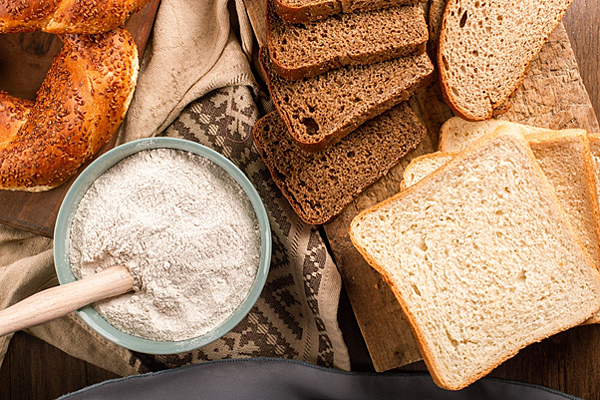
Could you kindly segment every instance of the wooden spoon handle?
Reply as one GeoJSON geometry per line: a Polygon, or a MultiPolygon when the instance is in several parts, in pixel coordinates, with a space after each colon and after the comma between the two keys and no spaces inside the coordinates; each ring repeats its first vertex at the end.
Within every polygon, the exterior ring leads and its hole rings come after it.
{"type": "Polygon", "coordinates": [[[5,309],[0,312],[0,336],[56,319],[93,302],[125,293],[133,289],[134,280],[127,268],[123,266],[113,266],[101,271],[93,276],[67,284],[54,287],[35,294],[5,309]]]}

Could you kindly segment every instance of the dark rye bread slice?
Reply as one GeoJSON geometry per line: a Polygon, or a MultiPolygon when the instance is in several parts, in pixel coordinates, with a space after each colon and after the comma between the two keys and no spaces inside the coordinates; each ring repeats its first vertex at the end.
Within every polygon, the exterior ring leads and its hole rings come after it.
{"type": "Polygon", "coordinates": [[[342,14],[318,21],[301,24],[292,24],[284,22],[274,11],[273,3],[269,1],[267,7],[267,40],[269,52],[275,71],[286,79],[295,80],[320,74],[345,65],[374,63],[425,51],[425,47],[428,39],[428,29],[422,8],[417,5],[397,7],[380,10],[342,14]]]}
{"type": "Polygon", "coordinates": [[[296,81],[289,81],[279,76],[272,67],[267,49],[262,47],[259,56],[273,102],[293,138],[307,151],[318,152],[337,142],[366,121],[382,113],[397,104],[406,100],[419,89],[427,84],[433,71],[433,65],[426,54],[409,56],[373,64],[346,66],[317,76],[296,81]]]}
{"type": "Polygon", "coordinates": [[[253,130],[256,145],[275,182],[301,219],[310,224],[323,224],[335,216],[359,194],[383,175],[421,142],[425,136],[426,130],[405,101],[366,123],[339,142],[321,153],[316,154],[303,151],[290,137],[282,120],[276,112],[268,114],[256,123],[253,130]]]}
{"type": "Polygon", "coordinates": [[[344,13],[350,13],[356,11],[368,11],[410,4],[415,4],[424,2],[427,0],[274,0],[275,9],[282,19],[290,23],[301,23],[319,20],[335,14],[344,13]]]}

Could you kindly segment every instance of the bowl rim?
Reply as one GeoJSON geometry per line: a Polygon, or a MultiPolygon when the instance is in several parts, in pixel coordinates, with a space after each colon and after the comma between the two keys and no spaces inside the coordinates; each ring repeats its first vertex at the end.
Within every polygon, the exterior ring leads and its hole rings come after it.
{"type": "Polygon", "coordinates": [[[76,280],[70,265],[70,232],[73,219],[82,198],[96,179],[113,166],[124,159],[141,151],[165,148],[191,152],[212,161],[230,175],[242,188],[250,200],[258,221],[261,241],[261,254],[256,276],[246,297],[237,309],[220,325],[203,335],[193,338],[180,341],[156,341],[135,336],[121,331],[110,324],[90,305],[77,310],[78,315],[95,331],[103,337],[114,343],[134,351],[150,354],[174,354],[192,350],[208,344],[219,338],[232,329],[247,315],[256,302],[265,284],[270,265],[272,246],[271,231],[267,214],[263,203],[255,188],[243,172],[223,155],[201,144],[184,139],[165,137],[156,137],[136,140],[116,147],[101,156],[84,169],[71,186],[61,204],[54,231],[54,258],[55,268],[60,284],[70,283],[76,280]]]}

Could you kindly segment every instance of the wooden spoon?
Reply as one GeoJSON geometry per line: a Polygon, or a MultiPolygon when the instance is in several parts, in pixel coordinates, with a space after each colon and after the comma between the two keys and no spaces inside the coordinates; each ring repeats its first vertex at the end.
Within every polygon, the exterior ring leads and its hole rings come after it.
{"type": "Polygon", "coordinates": [[[56,319],[93,302],[122,294],[133,290],[134,280],[128,269],[124,266],[112,266],[101,271],[93,276],[67,284],[54,287],[35,294],[5,309],[0,312],[0,336],[56,319]]]}

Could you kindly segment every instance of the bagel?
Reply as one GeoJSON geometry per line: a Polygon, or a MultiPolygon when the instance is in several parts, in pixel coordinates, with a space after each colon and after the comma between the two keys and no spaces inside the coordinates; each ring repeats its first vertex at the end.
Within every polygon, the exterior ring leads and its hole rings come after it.
{"type": "Polygon", "coordinates": [[[42,30],[49,33],[60,34],[68,33],[83,34],[95,34],[109,31],[124,23],[129,16],[143,7],[150,0],[26,0],[1,0],[0,5],[0,33],[8,33],[29,32],[42,30]]]}
{"type": "Polygon", "coordinates": [[[123,119],[134,92],[138,69],[137,48],[130,34],[122,27],[109,32],[96,35],[59,35],[65,45],[56,57],[37,94],[35,102],[18,99],[0,92],[0,189],[35,191],[49,190],[59,185],[75,174],[80,166],[91,158],[115,133],[123,119]]]}

